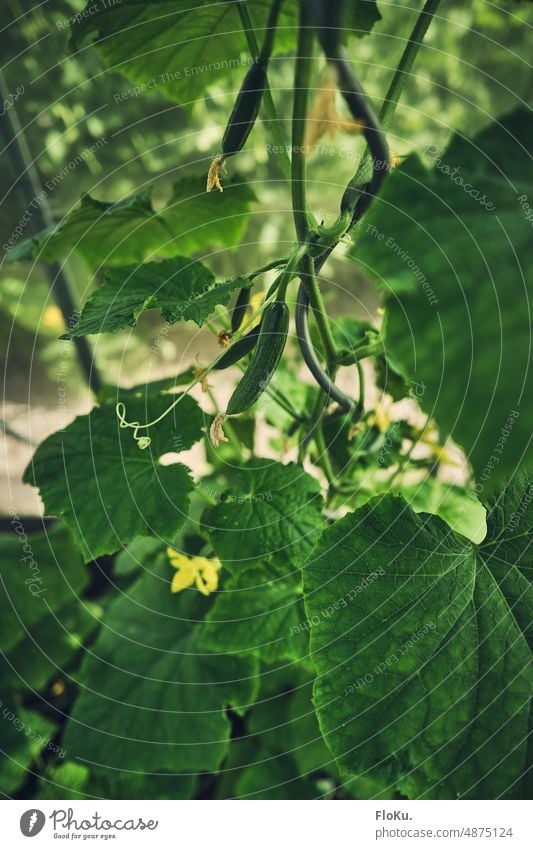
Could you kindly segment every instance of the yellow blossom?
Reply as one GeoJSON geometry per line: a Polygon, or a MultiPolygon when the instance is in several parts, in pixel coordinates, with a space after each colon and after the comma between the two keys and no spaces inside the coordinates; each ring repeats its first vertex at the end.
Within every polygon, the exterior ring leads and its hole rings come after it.
{"type": "Polygon", "coordinates": [[[57,330],[61,329],[64,325],[62,314],[59,308],[53,305],[48,305],[44,311],[42,321],[43,326],[57,330]]]}
{"type": "Polygon", "coordinates": [[[367,421],[369,425],[373,426],[383,433],[387,431],[392,421],[392,417],[390,409],[383,404],[378,404],[373,413],[369,415],[367,421]]]}
{"type": "Polygon", "coordinates": [[[395,169],[396,168],[401,164],[402,160],[401,155],[397,154],[392,150],[390,152],[390,159],[391,169],[395,169]]]}
{"type": "Polygon", "coordinates": [[[177,593],[195,584],[199,591],[206,596],[217,590],[218,586],[218,573],[221,565],[218,559],[211,560],[204,557],[189,557],[169,547],[167,552],[171,565],[177,570],[171,584],[171,593],[177,593]]]}
{"type": "Polygon", "coordinates": [[[419,441],[430,448],[432,455],[441,463],[457,466],[460,465],[450,452],[446,445],[441,445],[439,441],[439,433],[438,429],[434,423],[429,423],[424,429],[418,432],[419,441]]]}

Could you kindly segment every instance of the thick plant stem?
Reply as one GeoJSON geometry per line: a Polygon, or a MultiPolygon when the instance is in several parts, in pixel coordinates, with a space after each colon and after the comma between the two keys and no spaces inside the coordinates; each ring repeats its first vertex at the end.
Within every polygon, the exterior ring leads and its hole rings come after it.
{"type": "Polygon", "coordinates": [[[306,195],[306,158],[304,154],[304,144],[309,95],[309,87],[312,65],[313,29],[308,25],[305,4],[301,2],[294,84],[294,95],[292,121],[292,127],[291,184],[293,213],[297,237],[300,242],[304,242],[308,236],[309,228],[306,195]]]}
{"type": "Polygon", "coordinates": [[[429,26],[441,0],[427,0],[419,15],[405,47],[401,58],[390,84],[379,114],[380,122],[385,130],[388,126],[395,110],[419,49],[421,46],[429,26]]]}
{"type": "MultiPolygon", "coordinates": [[[[406,80],[440,0],[427,0],[417,19],[385,97],[375,129],[377,133],[366,141],[381,141],[379,137],[383,135],[383,128],[389,124],[394,113],[406,80]]],[[[366,191],[355,205],[350,227],[355,226],[366,211],[384,173],[383,165],[388,162],[388,154],[381,157],[369,149],[362,159],[356,173],[348,185],[347,190],[350,186],[356,191],[367,184],[366,191]],[[370,182],[374,170],[374,187],[370,182]]],[[[307,324],[305,297],[311,301],[310,295],[302,284],[299,294],[301,333],[305,335],[307,324]]],[[[334,45],[331,59],[340,60],[339,67],[344,73],[345,81],[355,83],[358,90],[357,80],[351,74],[350,69],[342,55],[334,45]]],[[[315,268],[318,272],[335,247],[337,242],[333,242],[315,262],[315,268]]],[[[363,103],[364,93],[360,90],[354,93],[359,106],[363,103]]],[[[323,45],[327,54],[331,48],[328,32],[326,36],[327,43],[323,45]]],[[[364,356],[371,356],[374,352],[369,350],[364,352],[364,356]]],[[[322,374],[322,386],[327,380],[327,376],[322,374]]],[[[330,386],[330,395],[334,391],[330,386]]],[[[361,410],[361,402],[357,407],[361,410]]]]}
{"type": "MultiPolygon", "coordinates": [[[[305,242],[309,235],[309,219],[307,210],[306,187],[306,158],[304,154],[304,144],[309,95],[309,88],[312,65],[313,30],[308,24],[305,3],[300,4],[300,15],[294,85],[294,95],[292,125],[292,169],[291,182],[293,215],[297,237],[300,243],[305,242]]],[[[325,353],[328,370],[332,369],[336,356],[336,349],[319,286],[316,278],[313,260],[307,253],[300,262],[301,278],[310,302],[325,353]]]]}
{"type": "MultiPolygon", "coordinates": [[[[427,0],[418,17],[406,44],[398,65],[393,75],[379,112],[379,119],[383,129],[387,129],[392,119],[416,57],[435,13],[442,0],[427,0]]],[[[369,152],[367,151],[360,163],[355,176],[354,181],[363,183],[367,180],[371,165],[369,152]]]]}
{"type": "Polygon", "coordinates": [[[302,280],[309,299],[317,327],[324,349],[328,371],[331,371],[337,358],[337,352],[330,325],[327,315],[321,291],[316,277],[313,259],[307,254],[301,264],[302,280]]]}
{"type": "MultiPolygon", "coordinates": [[[[264,91],[263,98],[263,102],[269,125],[277,149],[277,160],[285,179],[290,182],[291,174],[291,164],[287,152],[285,136],[278,117],[269,84],[267,79],[264,91]]],[[[251,57],[254,58],[258,57],[260,53],[260,48],[256,38],[251,18],[245,3],[237,0],[236,4],[241,21],[242,27],[246,37],[251,57]]]]}

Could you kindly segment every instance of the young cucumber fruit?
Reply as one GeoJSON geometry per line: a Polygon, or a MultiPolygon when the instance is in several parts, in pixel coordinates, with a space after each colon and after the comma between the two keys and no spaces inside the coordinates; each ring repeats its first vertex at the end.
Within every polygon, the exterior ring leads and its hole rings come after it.
{"type": "Polygon", "coordinates": [[[289,310],[287,304],[282,301],[274,301],[265,310],[261,324],[258,340],[250,364],[230,399],[226,413],[231,415],[243,412],[256,402],[268,385],[276,370],[282,355],[286,342],[289,324],[289,310]]]}
{"type": "Polygon", "coordinates": [[[251,352],[255,346],[258,340],[260,330],[260,326],[256,326],[238,341],[233,343],[222,357],[218,361],[214,367],[215,370],[223,370],[235,364],[247,354],[251,352]]]}
{"type": "Polygon", "coordinates": [[[240,290],[231,315],[231,329],[232,333],[236,333],[241,326],[246,314],[251,297],[251,288],[244,288],[240,290]]]}
{"type": "Polygon", "coordinates": [[[246,74],[234,106],[223,137],[222,146],[222,153],[225,158],[230,157],[242,149],[256,121],[262,98],[266,85],[266,63],[260,63],[256,61],[251,65],[246,74]]]}

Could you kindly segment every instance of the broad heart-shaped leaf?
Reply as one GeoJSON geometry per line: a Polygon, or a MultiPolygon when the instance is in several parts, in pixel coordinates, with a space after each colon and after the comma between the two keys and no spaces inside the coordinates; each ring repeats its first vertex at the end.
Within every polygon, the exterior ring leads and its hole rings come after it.
{"type": "Polygon", "coordinates": [[[100,606],[86,601],[77,600],[38,621],[26,635],[6,654],[5,659],[0,658],[0,680],[7,682],[14,688],[35,691],[41,690],[55,677],[64,675],[71,667],[85,640],[96,631],[99,626],[102,610],[100,606]]]}
{"type": "Polygon", "coordinates": [[[393,366],[424,389],[418,393],[421,406],[466,450],[482,491],[512,475],[528,448],[533,422],[533,409],[528,401],[533,392],[532,370],[529,363],[531,330],[528,306],[533,260],[533,237],[526,204],[533,196],[533,159],[530,154],[533,125],[532,113],[518,112],[490,126],[472,141],[456,136],[447,151],[438,155],[434,169],[428,171],[412,156],[386,181],[382,194],[363,222],[355,254],[389,289],[384,331],[386,353],[393,366]]]}
{"type": "Polygon", "coordinates": [[[202,635],[202,644],[215,651],[237,654],[257,654],[266,664],[282,660],[298,661],[308,657],[308,625],[306,621],[301,588],[294,579],[269,578],[262,569],[242,572],[224,583],[211,610],[207,616],[202,635]]]}
{"type": "MultiPolygon", "coordinates": [[[[78,48],[87,37],[93,37],[111,69],[121,72],[138,84],[150,83],[154,88],[186,106],[192,106],[196,98],[203,98],[208,87],[235,69],[244,76],[249,54],[236,3],[225,0],[190,0],[184,5],[166,0],[124,0],[119,4],[103,3],[99,6],[91,1],[86,8],[91,12],[81,16],[73,29],[73,45],[78,48]]],[[[351,0],[349,14],[345,23],[355,36],[369,32],[380,16],[374,0],[351,0]]],[[[298,15],[298,0],[284,0],[276,37],[276,50],[287,50],[294,46],[298,15]]],[[[271,4],[270,0],[245,0],[259,41],[262,37],[271,4]]],[[[237,77],[235,87],[240,86],[237,77]]]]}
{"type": "Polygon", "coordinates": [[[0,597],[2,612],[0,619],[0,649],[4,652],[9,652],[22,643],[27,650],[36,628],[58,611],[78,602],[78,596],[87,584],[89,577],[83,566],[79,550],[65,527],[59,523],[41,533],[26,533],[23,524],[15,513],[11,519],[12,533],[0,535],[0,597]]]}
{"type": "Polygon", "coordinates": [[[128,591],[110,605],[102,631],[81,671],[81,692],[65,734],[64,745],[72,759],[111,771],[185,774],[217,770],[228,746],[231,725],[225,711],[230,705],[239,715],[244,713],[256,695],[258,666],[256,659],[211,654],[200,646],[200,624],[210,604],[195,588],[176,595],[169,592],[173,569],[163,554],[128,591]]]}
{"type": "Polygon", "coordinates": [[[299,775],[303,777],[313,772],[338,776],[338,771],[333,757],[325,744],[320,731],[311,698],[312,694],[312,681],[306,682],[299,681],[298,672],[292,671],[293,688],[264,699],[261,693],[250,714],[247,724],[247,729],[261,740],[262,748],[271,755],[288,755],[292,759],[299,775]]]}
{"type": "Polygon", "coordinates": [[[75,250],[81,253],[91,268],[141,263],[148,258],[169,258],[198,251],[205,251],[207,246],[232,246],[238,243],[246,226],[248,209],[255,196],[248,186],[235,180],[225,185],[224,192],[205,192],[205,175],[183,177],[174,186],[173,193],[167,205],[159,211],[154,211],[148,190],[115,203],[104,203],[84,194],[79,205],[67,214],[59,224],[17,244],[7,255],[9,261],[27,260],[36,258],[49,261],[67,257],[75,250]]]}
{"type": "Polygon", "coordinates": [[[306,607],[311,623],[311,654],[317,669],[314,700],[324,738],[344,771],[380,781],[414,798],[493,798],[521,796],[520,784],[526,768],[529,703],[531,692],[530,653],[523,630],[532,613],[531,588],[525,577],[525,539],[531,532],[531,513],[518,530],[513,526],[526,500],[531,501],[531,477],[511,486],[492,508],[493,521],[487,538],[479,548],[458,536],[439,518],[413,512],[402,499],[389,496],[373,500],[327,529],[304,567],[306,607]],[[326,615],[335,603],[338,611],[334,617],[326,615]]]}
{"type": "Polygon", "coordinates": [[[255,565],[258,561],[265,560],[284,570],[300,564],[315,543],[325,523],[321,516],[322,502],[319,483],[295,464],[284,465],[264,458],[254,458],[240,468],[233,478],[231,490],[222,497],[220,503],[204,512],[203,523],[208,529],[215,552],[226,568],[235,573],[255,565]]]}
{"type": "MultiPolygon", "coordinates": [[[[185,395],[174,410],[154,426],[140,433],[149,435],[152,441],[148,448],[141,450],[134,440],[132,428],[121,428],[113,405],[97,407],[88,415],[78,417],[64,430],[52,435],[40,445],[24,474],[24,481],[39,487],[47,513],[61,516],[80,547],[86,561],[112,553],[138,536],[147,535],[159,536],[170,542],[187,515],[189,501],[188,494],[194,486],[188,470],[183,464],[162,465],[158,459],[164,454],[188,449],[202,436],[203,416],[196,402],[185,395]]],[[[144,399],[127,398],[125,415],[128,421],[141,423],[154,420],[169,407],[169,396],[154,395],[144,399]]]]}
{"type": "Polygon", "coordinates": [[[91,770],[84,766],[68,761],[40,776],[38,795],[34,798],[43,799],[84,799],[91,798],[114,799],[187,799],[191,797],[195,788],[196,780],[194,776],[152,775],[141,774],[137,771],[130,773],[126,772],[91,770]]]}
{"type": "Polygon", "coordinates": [[[213,273],[201,263],[184,257],[177,257],[163,261],[112,269],[107,271],[103,285],[92,294],[85,305],[79,320],[64,338],[70,338],[102,332],[115,332],[122,328],[135,325],[138,318],[145,309],[159,307],[163,317],[169,324],[181,320],[194,320],[200,327],[219,304],[227,304],[235,289],[250,288],[251,280],[239,277],[216,284],[213,273]]]}
{"type": "Polygon", "coordinates": [[[50,741],[56,730],[54,723],[34,712],[23,709],[19,701],[13,693],[3,687],[0,699],[0,705],[2,709],[2,723],[0,727],[0,750],[2,754],[0,761],[0,793],[9,796],[15,792],[23,782],[27,769],[45,747],[50,746],[50,741]]]}

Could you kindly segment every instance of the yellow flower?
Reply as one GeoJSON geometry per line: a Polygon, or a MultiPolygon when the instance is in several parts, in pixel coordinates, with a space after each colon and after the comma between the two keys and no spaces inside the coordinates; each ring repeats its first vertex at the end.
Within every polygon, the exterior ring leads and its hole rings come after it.
{"type": "Polygon", "coordinates": [[[446,445],[441,445],[439,441],[439,432],[434,423],[429,423],[425,428],[417,433],[420,443],[429,447],[434,457],[441,463],[456,466],[461,466],[450,452],[446,445]]]}
{"type": "Polygon", "coordinates": [[[221,565],[218,559],[209,560],[203,557],[189,557],[171,548],[167,548],[167,554],[171,564],[177,571],[173,578],[171,585],[171,593],[177,593],[191,586],[195,583],[198,590],[206,596],[217,590],[218,586],[218,572],[221,565]]]}
{"type": "Polygon", "coordinates": [[[43,314],[42,323],[43,326],[56,330],[63,329],[64,323],[61,311],[57,306],[49,305],[46,308],[43,314]]]}
{"type": "Polygon", "coordinates": [[[384,403],[378,404],[373,412],[367,417],[367,423],[371,426],[373,426],[382,433],[387,431],[392,421],[392,416],[390,408],[390,404],[384,403]]]}

